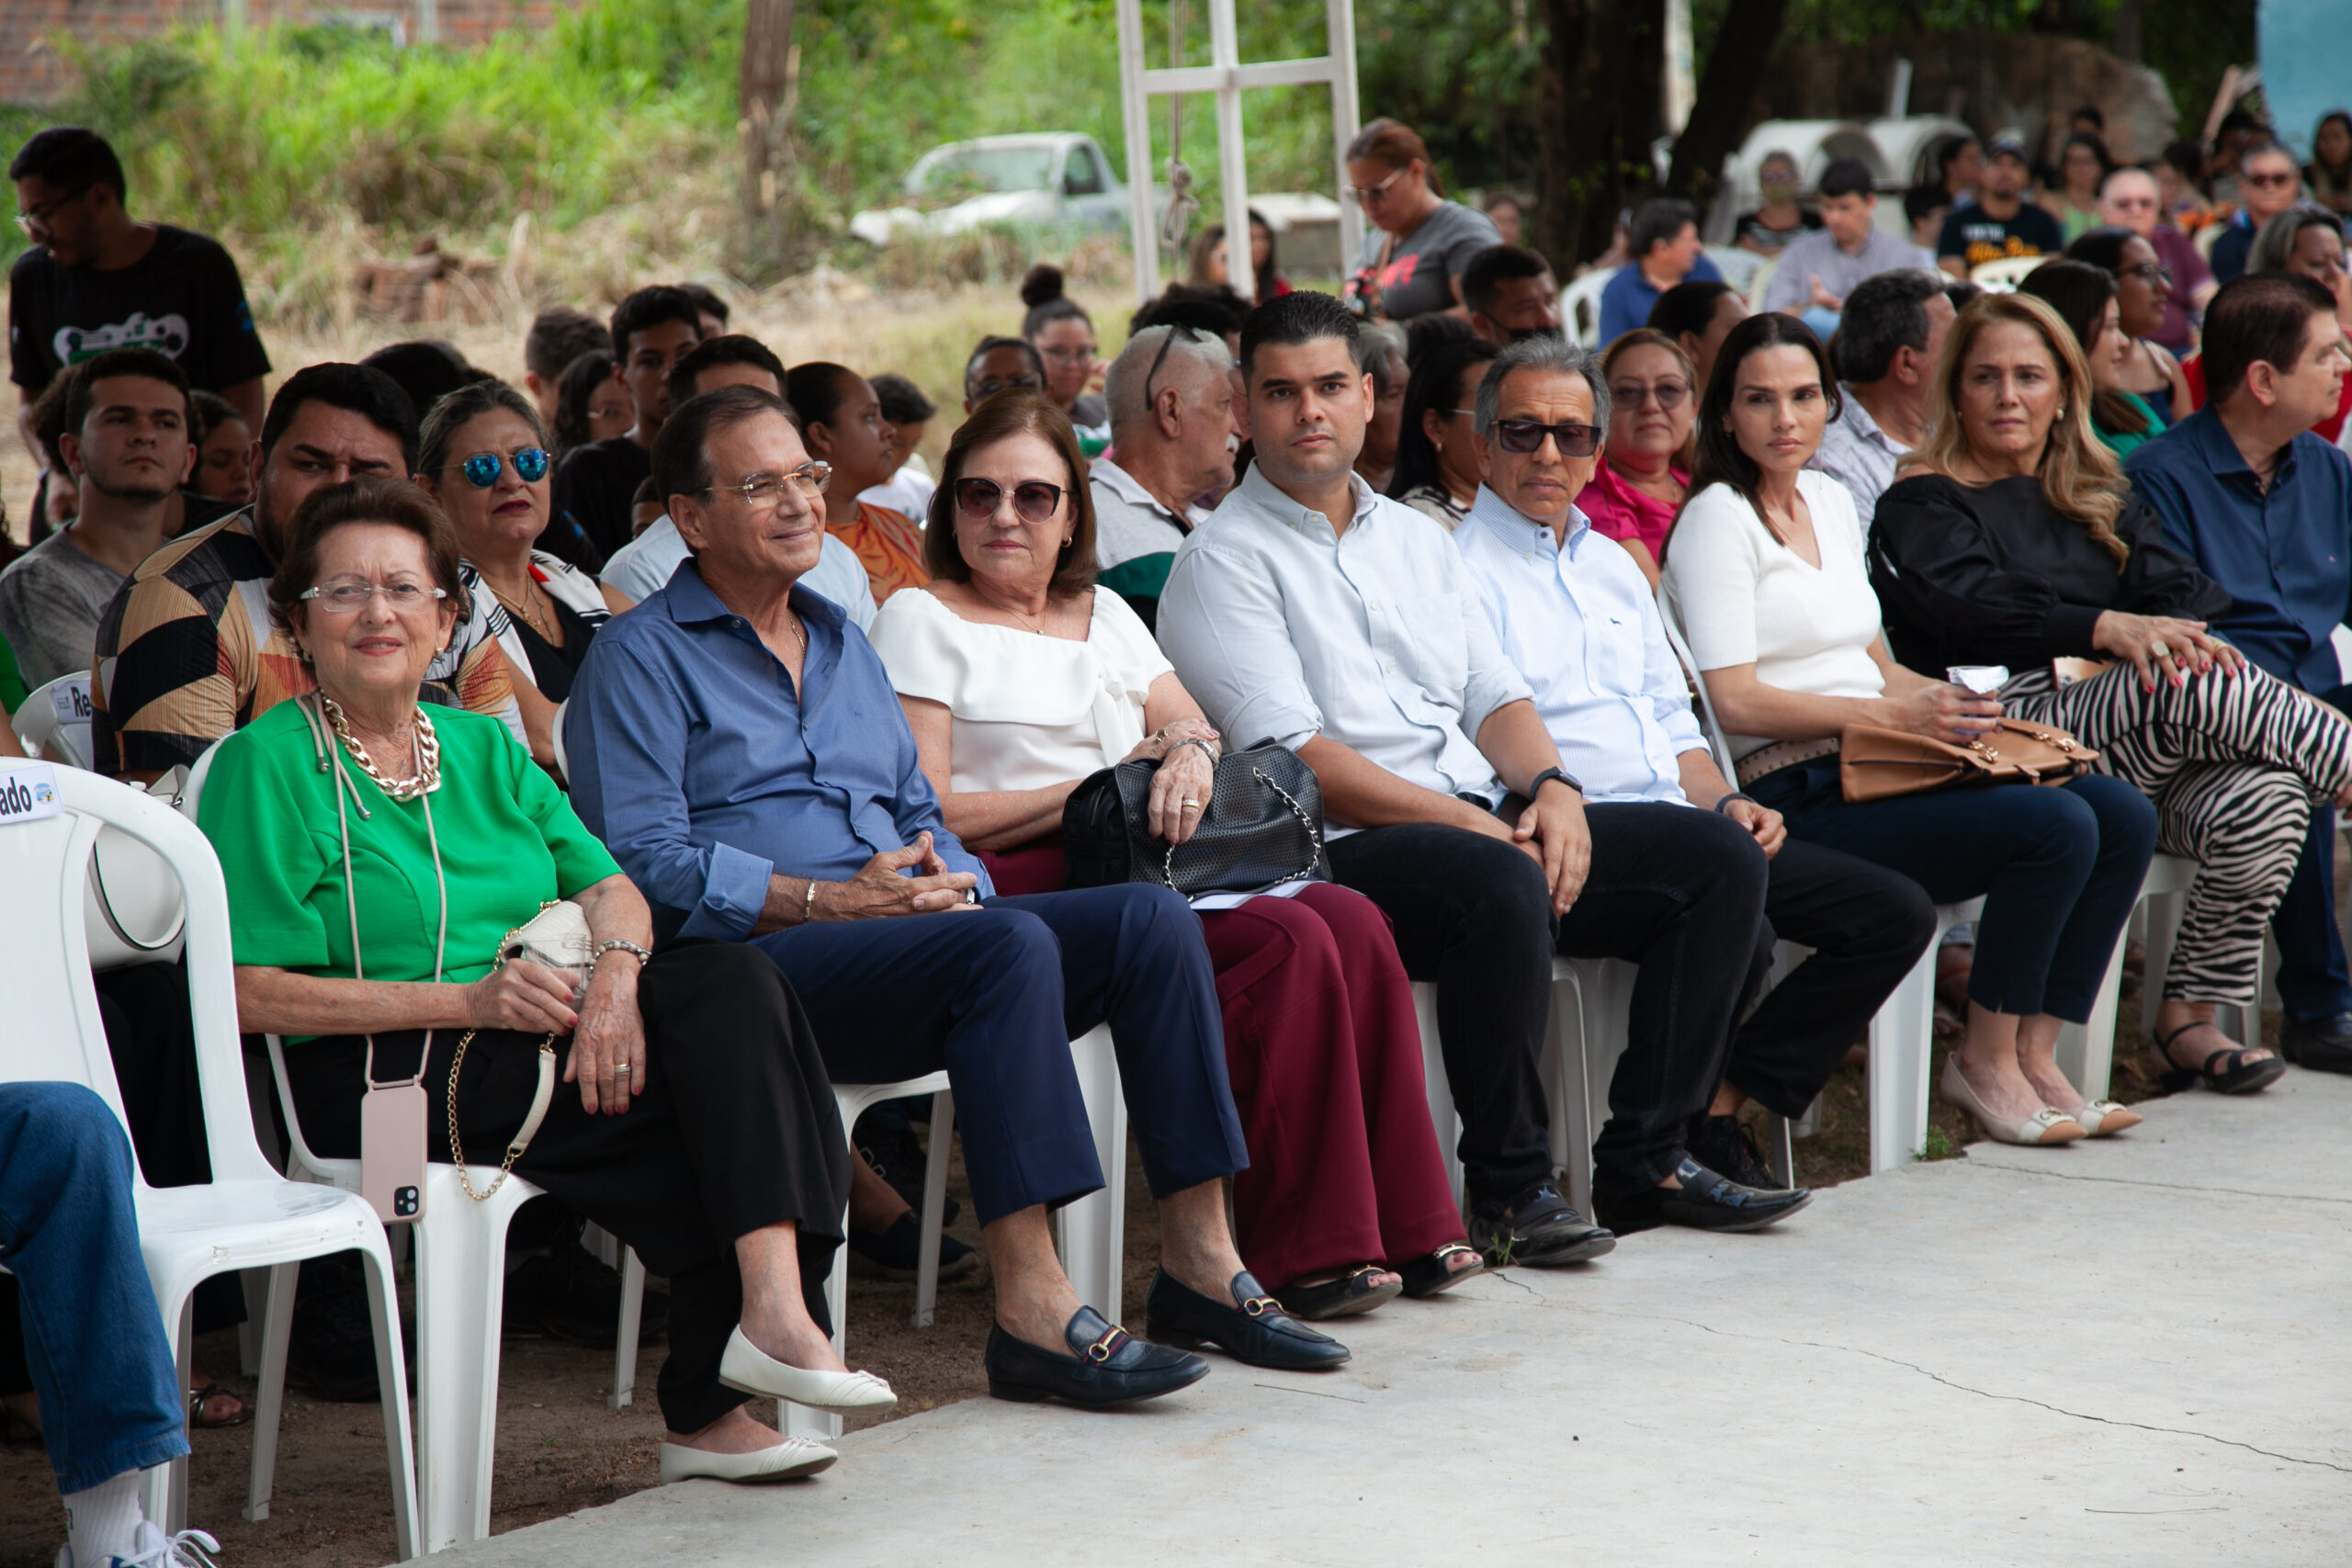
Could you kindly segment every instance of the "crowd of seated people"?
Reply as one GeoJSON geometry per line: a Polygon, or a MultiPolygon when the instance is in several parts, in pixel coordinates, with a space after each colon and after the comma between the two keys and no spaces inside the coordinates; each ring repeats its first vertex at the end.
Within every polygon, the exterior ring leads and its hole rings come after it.
{"type": "MultiPolygon", "coordinates": [[[[42,382],[62,526],[0,576],[0,701],[62,674],[89,674],[97,769],[144,784],[217,749],[199,818],[227,872],[242,1022],[286,1039],[293,1117],[321,1154],[352,1154],[366,1083],[416,1072],[450,1098],[467,1160],[494,1166],[530,1109],[536,1043],[551,1035],[565,1085],[513,1168],[548,1193],[552,1231],[507,1289],[531,1316],[609,1317],[618,1284],[578,1247],[582,1220],[610,1231],[667,1281],[662,1475],[777,1480],[836,1458],[750,1416],[754,1394],[855,1410],[894,1396],[834,1354],[823,1284],[840,1247],[914,1265],[910,1184],[830,1110],[831,1085],[945,1074],[996,1304],[984,1365],[994,1395],[1106,1407],[1176,1393],[1227,1359],[1299,1371],[1349,1360],[1329,1323],[1503,1269],[1582,1263],[1657,1225],[1748,1233],[1786,1221],[1812,1196],[1764,1160],[1747,1108],[1801,1117],[1933,938],[1937,906],[1984,898],[1941,1093],[1994,1139],[2041,1145],[2116,1135],[2143,1117],[2058,1070],[2059,1029],[2088,1020],[2155,852],[2199,864],[2151,1033],[2171,1082],[2245,1094],[2301,1066],[2352,1071],[2352,987],[2333,911],[2334,810],[2352,807],[2352,696],[2335,639],[2352,586],[2352,462],[2337,446],[2352,302],[2334,209],[2268,198],[2266,143],[2240,153],[2245,276],[2215,288],[2168,271],[2154,180],[2078,134],[2050,210],[2024,199],[2023,149],[1951,150],[1954,250],[2067,250],[2006,293],[1951,281],[1871,225],[1875,193],[1834,164],[1812,214],[1782,164],[1741,238],[1783,268],[1761,314],[1711,273],[1688,208],[1645,205],[1595,355],[1566,341],[1551,264],[1450,200],[1415,135],[1379,121],[1349,150],[1370,237],[1353,299],[1285,284],[1252,308],[1210,278],[1147,303],[1111,357],[1051,266],[1023,282],[1019,328],[972,348],[943,457],[915,457],[942,405],[905,378],[776,355],[706,288],[662,284],[532,322],[518,390],[423,339],[228,397],[152,349],[117,348],[42,382]],[[1200,908],[1166,886],[1068,886],[1063,810],[1091,775],[1148,761],[1148,832],[1174,846],[1200,832],[1227,753],[1270,742],[1295,751],[1320,787],[1328,878],[1200,908]],[[1100,1024],[1111,1034],[1162,1238],[1138,1336],[1080,1299],[1052,1248],[1049,1212],[1104,1186],[1069,1042],[1100,1024]],[[1565,1195],[1539,1066],[1558,956],[1634,964],[1628,1034],[1594,1143],[1591,1213],[1565,1195]],[[2062,786],[1848,798],[1839,738],[1856,725],[1967,747],[2007,719],[2067,729],[2099,759],[2062,786]],[[583,908],[598,954],[585,987],[491,959],[501,935],[557,897],[583,908]],[[2289,1018],[2276,1051],[2222,1034],[2215,1009],[2254,1001],[2272,933],[2289,1018]],[[1412,985],[1433,985],[1437,1055],[1461,1127],[1432,1126],[1412,985]]],[[[364,1308],[348,1278],[305,1267],[294,1351],[323,1382],[373,1393],[364,1308]]],[[[116,1483],[61,1448],[60,1485],[116,1483]]],[[[134,1117],[150,1178],[172,1159],[134,1117]]]]}

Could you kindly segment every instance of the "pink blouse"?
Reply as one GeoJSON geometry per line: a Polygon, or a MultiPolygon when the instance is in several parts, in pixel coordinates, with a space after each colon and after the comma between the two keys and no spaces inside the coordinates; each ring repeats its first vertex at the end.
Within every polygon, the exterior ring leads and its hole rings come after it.
{"type": "MultiPolygon", "coordinates": [[[[1605,454],[1599,458],[1591,482],[1574,501],[1598,532],[1614,539],[1638,539],[1662,562],[1665,542],[1679,506],[1647,495],[1613,472],[1605,454]]],[[[1679,467],[1669,467],[1671,477],[1688,491],[1690,474],[1679,467]]]]}

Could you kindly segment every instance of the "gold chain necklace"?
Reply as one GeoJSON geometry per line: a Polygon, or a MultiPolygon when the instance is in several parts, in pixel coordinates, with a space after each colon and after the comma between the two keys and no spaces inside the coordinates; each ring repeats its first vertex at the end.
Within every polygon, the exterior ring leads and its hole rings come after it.
{"type": "Polygon", "coordinates": [[[364,745],[353,735],[343,709],[332,697],[321,691],[321,702],[331,728],[356,767],[389,797],[396,801],[409,801],[437,789],[440,779],[437,738],[431,722],[421,707],[415,711],[412,750],[417,770],[412,776],[398,781],[386,776],[364,745]]]}
{"type": "Polygon", "coordinates": [[[516,604],[485,576],[482,580],[502,604],[515,614],[542,638],[552,644],[555,639],[552,631],[535,610],[535,597],[527,584],[522,604],[516,604]]]}

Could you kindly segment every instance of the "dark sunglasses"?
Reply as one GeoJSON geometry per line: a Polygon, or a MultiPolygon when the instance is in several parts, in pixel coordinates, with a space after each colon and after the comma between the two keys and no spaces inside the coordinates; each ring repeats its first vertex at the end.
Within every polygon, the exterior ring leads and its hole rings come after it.
{"type": "Polygon", "coordinates": [[[1599,426],[1586,423],[1548,423],[1521,420],[1499,420],[1494,427],[1496,439],[1503,451],[1516,455],[1531,455],[1540,450],[1547,434],[1556,443],[1559,456],[1569,458],[1590,457],[1598,450],[1602,433],[1599,426]]]}
{"type": "MultiPolygon", "coordinates": [[[[447,466],[459,469],[473,488],[488,491],[498,482],[505,462],[497,453],[484,452],[468,457],[458,464],[447,466]]],[[[527,447],[512,454],[512,460],[515,475],[526,483],[536,483],[547,476],[551,461],[549,454],[539,447],[527,447]]]]}
{"type": "MultiPolygon", "coordinates": [[[[1015,513],[1023,522],[1039,525],[1054,517],[1064,493],[1063,488],[1045,481],[1028,480],[1014,484],[1012,493],[1015,513]]],[[[959,509],[966,518],[984,522],[998,514],[1005,491],[996,481],[979,477],[956,479],[953,491],[959,509]]]]}
{"type": "Polygon", "coordinates": [[[1206,334],[1187,323],[1175,323],[1170,326],[1148,370],[1143,388],[1143,400],[1148,409],[1153,406],[1153,383],[1180,332],[1188,344],[1204,340],[1206,334]]]}

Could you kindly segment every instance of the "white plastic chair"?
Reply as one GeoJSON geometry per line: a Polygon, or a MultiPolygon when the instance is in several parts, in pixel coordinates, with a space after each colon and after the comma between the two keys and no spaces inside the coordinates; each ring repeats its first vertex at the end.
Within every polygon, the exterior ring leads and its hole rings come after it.
{"type": "Polygon", "coordinates": [[[84,671],[56,678],[33,690],[11,718],[12,728],[30,756],[83,770],[91,768],[91,727],[93,711],[90,671],[84,671]]]}
{"type": "Polygon", "coordinates": [[[1597,269],[1571,281],[1562,288],[1560,299],[1561,318],[1572,341],[1589,348],[1599,347],[1599,329],[1601,294],[1618,268],[1597,269]]]}
{"type": "Polygon", "coordinates": [[[2027,276],[2052,258],[2041,255],[2003,256],[1977,265],[1970,270],[1969,280],[1994,291],[2013,291],[2027,276]]]}
{"type": "MultiPolygon", "coordinates": [[[[1587,1029],[1583,979],[1591,970],[1590,963],[1555,957],[1553,967],[1552,1009],[1539,1065],[1548,1114],[1553,1165],[1566,1172],[1571,1203],[1589,1214],[1591,1117],[1584,1061],[1588,1039],[1599,1036],[1587,1029]]],[[[1411,988],[1424,1055],[1425,1095],[1457,1208],[1464,1201],[1464,1174],[1458,1150],[1461,1125],[1445,1066],[1436,1010],[1437,987],[1430,982],[1415,982],[1411,988]]],[[[1624,1017],[1620,1011],[1615,1052],[1622,1055],[1624,1017]]]]}
{"type": "MultiPolygon", "coordinates": [[[[190,1292],[206,1277],[262,1268],[287,1287],[273,1292],[266,1337],[276,1352],[254,1447],[252,1517],[266,1517],[294,1276],[300,1260],[357,1249],[368,1275],[398,1548],[403,1559],[419,1555],[418,1493],[410,1458],[411,1426],[390,1246],[372,1209],[355,1195],[288,1180],[268,1166],[255,1139],[242,1067],[226,894],[218,861],[201,833],[161,801],[94,774],[37,762],[6,764],[1,777],[59,800],[62,814],[0,826],[0,884],[15,891],[0,903],[0,993],[10,998],[9,1047],[0,1067],[10,1079],[62,1079],[89,1084],[120,1117],[123,1111],[90,974],[80,905],[87,859],[102,822],[150,846],[180,879],[190,912],[187,961],[201,1100],[213,1180],[199,1186],[135,1189],[143,1255],[184,1388],[190,1370],[190,1292]]],[[[169,1531],[186,1525],[186,1459],[149,1478],[144,1508],[169,1531]]]]}
{"type": "Polygon", "coordinates": [[[570,699],[568,695],[556,708],[552,719],[552,748],[557,769],[568,784],[570,773],[564,734],[564,728],[570,699]]]}

